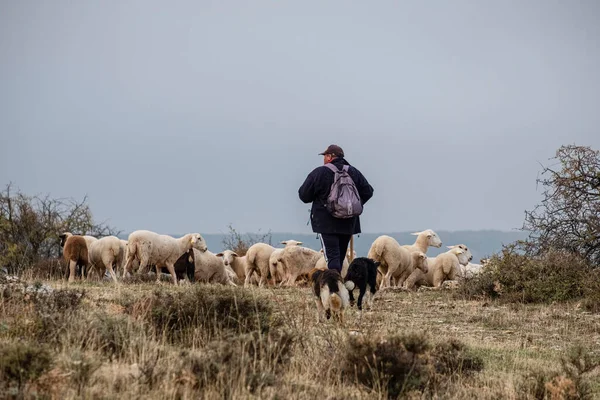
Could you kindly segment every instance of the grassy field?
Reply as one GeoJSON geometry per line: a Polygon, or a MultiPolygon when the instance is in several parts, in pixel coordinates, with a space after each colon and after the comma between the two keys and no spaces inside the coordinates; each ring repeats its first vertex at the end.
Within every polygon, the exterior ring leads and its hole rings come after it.
{"type": "Polygon", "coordinates": [[[48,295],[24,291],[9,285],[0,290],[0,372],[5,378],[0,390],[5,397],[69,399],[74,398],[107,399],[121,398],[180,399],[202,398],[333,399],[425,398],[458,399],[600,398],[600,368],[591,369],[590,359],[600,359],[600,315],[586,312],[576,303],[545,305],[502,305],[488,301],[467,301],[456,299],[452,291],[405,292],[392,290],[378,293],[372,311],[347,310],[344,326],[332,321],[317,323],[314,301],[308,288],[236,288],[219,286],[142,283],[117,285],[101,282],[78,283],[67,286],[63,281],[43,282],[57,290],[48,295]],[[370,365],[359,374],[357,365],[368,358],[370,365]]]}

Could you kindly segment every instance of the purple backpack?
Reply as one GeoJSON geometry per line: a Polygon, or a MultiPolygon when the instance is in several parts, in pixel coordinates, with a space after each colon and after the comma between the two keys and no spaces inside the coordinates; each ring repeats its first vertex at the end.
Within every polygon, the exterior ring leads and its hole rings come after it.
{"type": "Polygon", "coordinates": [[[362,214],[363,208],[359,194],[355,184],[348,172],[349,166],[344,164],[342,171],[337,169],[339,168],[329,163],[324,165],[334,172],[334,181],[331,187],[327,200],[326,208],[335,218],[351,218],[362,214]]]}

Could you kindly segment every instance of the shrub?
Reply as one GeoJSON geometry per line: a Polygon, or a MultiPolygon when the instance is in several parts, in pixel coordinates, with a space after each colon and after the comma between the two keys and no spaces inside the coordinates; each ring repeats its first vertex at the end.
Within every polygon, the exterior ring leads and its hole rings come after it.
{"type": "Polygon", "coordinates": [[[16,384],[17,390],[21,393],[25,384],[35,379],[51,367],[52,359],[49,352],[38,344],[20,343],[13,343],[0,347],[0,388],[3,384],[9,386],[16,384]]]}
{"type": "Polygon", "coordinates": [[[220,391],[225,390],[225,397],[231,397],[231,390],[234,390],[236,385],[242,388],[246,388],[254,393],[267,386],[271,386],[275,384],[282,368],[288,362],[294,342],[294,334],[282,331],[265,334],[255,332],[241,335],[222,340],[217,340],[208,344],[201,354],[195,354],[183,353],[183,359],[179,376],[188,379],[179,379],[180,383],[189,385],[196,389],[203,390],[210,386],[216,385],[220,391]]]}
{"type": "Polygon", "coordinates": [[[84,348],[91,348],[100,352],[110,360],[123,358],[128,352],[134,348],[135,342],[139,340],[145,336],[143,328],[132,321],[126,316],[122,315],[116,315],[96,314],[94,319],[86,326],[86,334],[82,336],[84,348]]]}
{"type": "Polygon", "coordinates": [[[267,298],[253,297],[252,293],[232,288],[207,285],[196,285],[183,291],[167,292],[156,290],[150,295],[128,305],[123,304],[130,314],[141,317],[153,326],[158,337],[163,337],[172,343],[184,343],[190,345],[196,345],[210,341],[214,337],[221,337],[225,335],[249,333],[255,331],[266,333],[272,328],[282,324],[273,313],[273,308],[267,298]]]}
{"type": "Polygon", "coordinates": [[[561,372],[550,372],[532,371],[521,385],[521,391],[525,394],[530,394],[533,398],[541,400],[550,399],[560,399],[571,400],[580,399],[584,400],[593,398],[593,394],[590,383],[590,377],[591,373],[600,367],[600,359],[581,346],[577,345],[568,350],[566,355],[561,358],[561,372]]]}
{"type": "Polygon", "coordinates": [[[491,257],[488,265],[481,274],[470,279],[466,279],[457,292],[458,297],[469,298],[485,297],[496,298],[509,302],[538,303],[548,303],[583,298],[586,292],[591,292],[588,288],[596,283],[590,276],[597,274],[585,260],[574,254],[561,251],[550,251],[540,256],[535,257],[525,254],[517,244],[504,247],[501,254],[491,257]]]}
{"type": "Polygon", "coordinates": [[[350,337],[346,351],[342,369],[342,376],[375,390],[387,393],[388,398],[396,398],[413,391],[436,391],[440,385],[447,381],[449,376],[463,374],[483,369],[483,363],[480,358],[470,355],[464,345],[454,340],[432,346],[424,339],[422,334],[409,334],[402,336],[394,336],[382,339],[366,337],[350,337]]]}

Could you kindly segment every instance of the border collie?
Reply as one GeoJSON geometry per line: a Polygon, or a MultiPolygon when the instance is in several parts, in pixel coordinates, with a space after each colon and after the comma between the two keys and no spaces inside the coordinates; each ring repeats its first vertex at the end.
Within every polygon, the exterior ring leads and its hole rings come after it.
{"type": "Polygon", "coordinates": [[[373,297],[377,290],[377,271],[380,263],[369,258],[364,257],[354,258],[348,269],[348,272],[345,278],[345,285],[348,290],[351,304],[355,303],[354,302],[353,290],[358,287],[359,291],[357,306],[359,310],[362,310],[362,303],[363,297],[367,292],[366,304],[371,310],[373,297]]]}
{"type": "Polygon", "coordinates": [[[344,285],[341,277],[338,271],[334,270],[323,270],[317,269],[312,271],[311,280],[313,284],[313,292],[315,296],[315,300],[317,307],[317,322],[321,321],[321,315],[324,311],[328,320],[332,315],[342,323],[344,310],[349,306],[349,296],[348,291],[344,285]]]}

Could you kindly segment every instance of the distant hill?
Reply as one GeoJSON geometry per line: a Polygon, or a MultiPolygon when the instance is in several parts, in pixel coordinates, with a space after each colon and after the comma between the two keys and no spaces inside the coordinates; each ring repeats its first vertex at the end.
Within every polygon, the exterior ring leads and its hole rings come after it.
{"type": "MultiPolygon", "coordinates": [[[[428,256],[434,256],[447,250],[446,245],[466,244],[473,254],[473,261],[478,263],[480,258],[488,256],[501,250],[503,244],[507,244],[527,237],[527,233],[518,231],[505,231],[491,230],[469,231],[436,231],[443,242],[441,249],[429,248],[428,256]]],[[[413,244],[416,237],[407,232],[396,232],[394,233],[365,233],[355,236],[354,244],[358,256],[366,256],[373,241],[379,236],[385,234],[393,237],[401,244],[413,244]]],[[[281,247],[280,242],[287,239],[293,239],[301,241],[309,248],[320,249],[320,242],[316,234],[284,233],[271,233],[271,244],[276,247],[281,247]]],[[[203,234],[210,250],[216,253],[223,250],[222,241],[226,234],[203,234]]],[[[183,235],[172,235],[177,238],[183,235]]],[[[126,239],[127,235],[122,238],[126,239]]]]}

